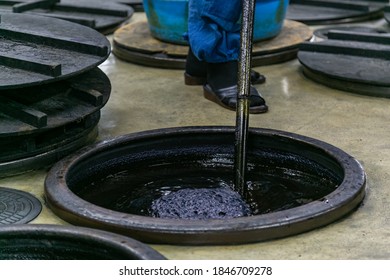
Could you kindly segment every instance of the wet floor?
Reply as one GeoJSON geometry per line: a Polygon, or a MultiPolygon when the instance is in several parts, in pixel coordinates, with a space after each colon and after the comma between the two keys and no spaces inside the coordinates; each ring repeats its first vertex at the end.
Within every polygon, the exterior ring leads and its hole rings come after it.
{"type": "MultiPolygon", "coordinates": [[[[151,245],[168,259],[388,259],[390,255],[390,208],[389,204],[390,190],[388,185],[390,180],[390,128],[389,99],[366,96],[333,89],[316,83],[304,77],[299,61],[295,59],[279,64],[254,68],[268,78],[265,84],[256,86],[266,100],[269,107],[269,113],[257,115],[250,115],[249,127],[270,128],[300,134],[321,140],[334,145],[351,155],[361,162],[367,174],[367,194],[359,209],[346,217],[325,227],[291,237],[270,241],[244,245],[216,246],[185,246],[151,245]]],[[[205,99],[199,86],[184,86],[182,70],[171,70],[148,67],[125,62],[112,55],[100,67],[110,78],[112,85],[111,98],[102,110],[98,141],[125,134],[152,129],[183,126],[235,125],[235,112],[227,110],[205,99]]],[[[43,187],[47,170],[41,170],[11,177],[0,179],[0,186],[13,188],[26,191],[34,195],[44,204],[43,187]]],[[[44,205],[42,212],[32,223],[67,224],[55,215],[44,205]]],[[[367,23],[372,26],[388,26],[384,20],[367,23]]],[[[144,13],[136,13],[131,20],[135,21],[144,18],[144,13]]],[[[112,41],[112,35],[107,37],[112,41]]]]}

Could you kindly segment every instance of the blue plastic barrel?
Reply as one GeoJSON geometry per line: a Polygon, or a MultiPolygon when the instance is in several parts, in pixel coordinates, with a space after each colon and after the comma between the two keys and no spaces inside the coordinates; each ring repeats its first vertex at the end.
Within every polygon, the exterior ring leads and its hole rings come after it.
{"type": "MultiPolygon", "coordinates": [[[[176,44],[182,44],[186,45],[188,43],[183,39],[183,35],[187,30],[188,4],[188,0],[143,0],[143,5],[147,18],[151,35],[157,39],[176,44]]],[[[272,38],[278,35],[282,29],[288,6],[290,0],[256,0],[254,31],[253,39],[255,42],[272,38]]]]}

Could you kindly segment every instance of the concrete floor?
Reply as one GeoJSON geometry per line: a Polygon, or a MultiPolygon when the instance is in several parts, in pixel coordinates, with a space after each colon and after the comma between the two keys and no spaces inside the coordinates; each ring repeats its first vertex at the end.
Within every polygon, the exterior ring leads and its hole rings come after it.
{"type": "MultiPolygon", "coordinates": [[[[365,96],[332,89],[309,80],[303,76],[299,61],[295,59],[281,64],[259,67],[254,68],[268,77],[264,85],[256,86],[265,98],[270,109],[268,113],[250,116],[250,126],[276,129],[295,133],[311,137],[333,144],[353,156],[361,162],[367,174],[367,194],[359,209],[343,219],[322,228],[288,238],[253,244],[234,246],[180,246],[153,245],[151,246],[170,259],[390,259],[390,208],[389,204],[390,160],[390,128],[389,99],[365,96]]],[[[183,71],[161,69],[141,66],[122,61],[112,55],[100,67],[109,77],[112,83],[112,91],[110,100],[102,110],[102,116],[99,126],[99,136],[97,140],[101,140],[124,134],[152,129],[183,126],[235,125],[235,112],[227,110],[203,98],[201,87],[188,87],[183,84],[183,71]]],[[[47,170],[42,170],[17,176],[0,179],[0,186],[18,189],[30,192],[44,203],[43,185],[47,170]]],[[[43,211],[32,223],[68,224],[55,216],[45,205],[43,211]]],[[[382,20],[369,23],[377,26],[388,25],[382,20]]],[[[143,13],[136,13],[131,20],[136,20],[143,17],[143,13]]]]}

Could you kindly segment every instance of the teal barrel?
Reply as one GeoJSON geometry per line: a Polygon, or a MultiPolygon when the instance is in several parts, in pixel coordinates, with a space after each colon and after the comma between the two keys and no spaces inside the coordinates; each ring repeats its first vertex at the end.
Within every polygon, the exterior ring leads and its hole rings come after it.
{"type": "MultiPolygon", "coordinates": [[[[146,14],[151,35],[157,39],[167,42],[177,44],[185,45],[188,43],[183,39],[183,35],[187,30],[188,4],[188,0],[143,0],[144,9],[146,14]]],[[[256,42],[272,38],[278,35],[282,29],[288,6],[290,0],[257,0],[255,10],[254,32],[253,39],[256,42]]]]}

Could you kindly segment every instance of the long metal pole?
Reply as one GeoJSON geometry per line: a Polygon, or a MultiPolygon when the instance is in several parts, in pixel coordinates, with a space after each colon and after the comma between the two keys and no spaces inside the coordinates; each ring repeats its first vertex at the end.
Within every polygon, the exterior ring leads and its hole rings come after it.
{"type": "Polygon", "coordinates": [[[237,104],[236,117],[235,166],[236,177],[235,178],[235,187],[236,191],[246,198],[247,192],[246,180],[245,176],[247,167],[247,161],[246,157],[247,151],[247,142],[249,123],[249,112],[250,102],[249,98],[250,94],[250,78],[252,47],[255,0],[243,0],[241,34],[241,42],[238,78],[238,89],[237,104]]]}

